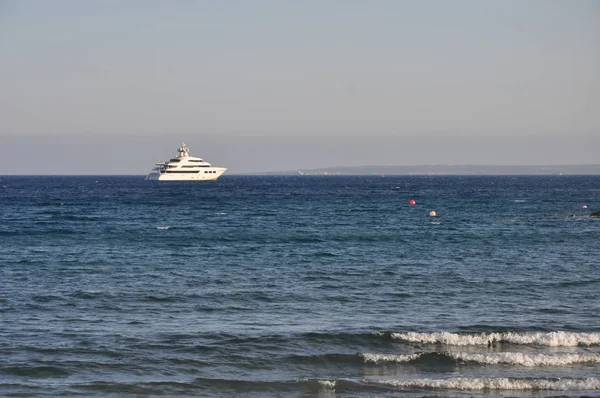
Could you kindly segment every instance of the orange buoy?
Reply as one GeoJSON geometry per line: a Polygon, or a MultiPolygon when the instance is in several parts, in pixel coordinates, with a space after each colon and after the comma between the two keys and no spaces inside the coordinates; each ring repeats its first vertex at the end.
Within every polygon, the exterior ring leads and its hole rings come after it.
{"type": "Polygon", "coordinates": [[[410,200],[409,201],[409,205],[415,205],[416,203],[416,201],[412,199],[410,200]]]}
{"type": "Polygon", "coordinates": [[[432,211],[430,211],[429,215],[430,217],[434,217],[438,215],[437,214],[433,209],[432,211]]]}

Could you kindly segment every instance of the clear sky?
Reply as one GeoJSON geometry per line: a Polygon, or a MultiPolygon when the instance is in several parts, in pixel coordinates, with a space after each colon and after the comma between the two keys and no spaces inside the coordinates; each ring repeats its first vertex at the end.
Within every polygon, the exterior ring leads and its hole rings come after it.
{"type": "Polygon", "coordinates": [[[159,1],[0,0],[0,174],[144,174],[156,161],[167,159],[184,140],[195,154],[234,173],[332,166],[439,164],[600,164],[600,0],[390,1],[315,0],[159,1]]]}

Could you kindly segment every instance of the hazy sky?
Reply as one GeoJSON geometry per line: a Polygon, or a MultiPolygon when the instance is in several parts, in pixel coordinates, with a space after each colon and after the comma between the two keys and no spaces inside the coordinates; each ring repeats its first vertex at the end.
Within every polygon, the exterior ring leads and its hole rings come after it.
{"type": "Polygon", "coordinates": [[[154,162],[168,158],[184,140],[196,155],[236,173],[345,165],[462,164],[600,164],[600,0],[576,1],[406,1],[296,0],[124,1],[0,0],[0,174],[135,174],[148,172],[154,162]]]}

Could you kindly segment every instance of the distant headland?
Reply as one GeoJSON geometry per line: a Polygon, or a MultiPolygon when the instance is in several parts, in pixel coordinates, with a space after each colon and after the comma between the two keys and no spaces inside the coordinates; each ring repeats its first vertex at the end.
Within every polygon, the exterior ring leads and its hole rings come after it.
{"type": "Polygon", "coordinates": [[[257,173],[251,173],[255,175],[298,175],[600,175],[600,164],[593,164],[591,165],[532,165],[528,166],[510,165],[432,165],[410,166],[347,166],[307,169],[303,169],[257,173]]]}

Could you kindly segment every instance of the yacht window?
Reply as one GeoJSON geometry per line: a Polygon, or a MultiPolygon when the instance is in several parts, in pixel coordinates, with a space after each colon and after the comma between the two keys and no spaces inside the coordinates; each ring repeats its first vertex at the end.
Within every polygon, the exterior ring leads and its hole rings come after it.
{"type": "Polygon", "coordinates": [[[174,170],[167,170],[164,172],[169,173],[174,173],[172,174],[182,173],[192,173],[196,174],[200,172],[199,171],[193,170],[174,170]]]}

